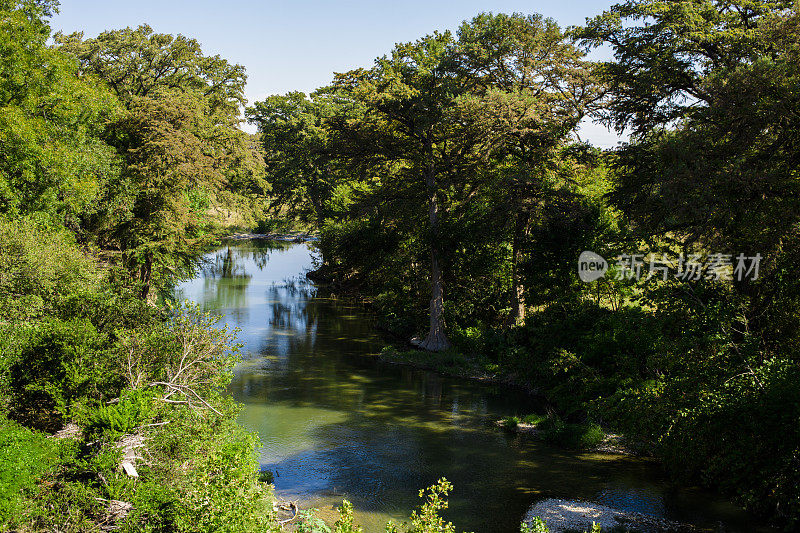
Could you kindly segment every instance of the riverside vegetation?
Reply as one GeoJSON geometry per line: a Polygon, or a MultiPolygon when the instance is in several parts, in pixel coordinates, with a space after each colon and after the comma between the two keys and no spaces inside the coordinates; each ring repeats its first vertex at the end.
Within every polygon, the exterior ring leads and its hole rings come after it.
{"type": "MultiPolygon", "coordinates": [[[[239,406],[223,393],[238,358],[234,332],[216,328],[214,318],[168,298],[170,285],[190,275],[200,250],[232,225],[267,228],[276,213],[318,230],[323,262],[316,277],[371,302],[386,329],[451,366],[474,367],[535,386],[554,406],[549,433],[582,445],[603,427],[623,432],[658,456],[676,477],[716,487],[773,523],[792,530],[800,521],[800,282],[795,265],[800,264],[800,5],[794,0],[629,0],[569,31],[540,16],[480,14],[458,29],[398,45],[372,67],[343,73],[314,93],[271,96],[246,110],[260,134],[251,137],[238,127],[246,78],[243,67],[204,53],[194,39],[155,33],[147,26],[104,32],[95,38],[51,33],[48,21],[58,3],[51,0],[0,0],[0,529],[25,531],[260,531],[281,530],[269,484],[261,482],[254,452],[258,439],[235,424],[239,406]],[[578,255],[588,249],[603,255],[760,256],[759,277],[672,276],[616,277],[616,271],[592,284],[582,284],[575,273],[578,255]],[[632,133],[631,142],[606,152],[576,140],[576,127],[587,116],[632,133]],[[589,62],[587,48],[609,45],[614,60],[589,62]],[[135,475],[119,466],[134,454],[135,475]]],[[[429,490],[408,524],[386,530],[424,533],[454,531],[439,515],[451,486],[443,479],[429,490]]],[[[309,515],[292,522],[297,531],[359,532],[347,502],[332,529],[309,515]]]]}
{"type": "MultiPolygon", "coordinates": [[[[235,423],[240,406],[223,394],[238,356],[234,332],[216,328],[216,319],[191,306],[163,299],[172,281],[188,274],[201,246],[212,241],[233,212],[245,224],[256,219],[267,187],[261,159],[251,138],[238,128],[238,111],[245,79],[242,67],[203,54],[195,40],[153,33],[149,27],[106,32],[94,39],[57,35],[50,47],[48,18],[57,6],[54,2],[0,0],[0,389],[0,529],[4,531],[280,531],[270,485],[261,482],[255,452],[258,438],[235,423]]],[[[442,484],[413,519],[407,531],[423,531],[441,504],[442,484]]],[[[320,531],[310,519],[297,530],[320,531]]],[[[334,531],[355,531],[343,522],[334,531]]]]}

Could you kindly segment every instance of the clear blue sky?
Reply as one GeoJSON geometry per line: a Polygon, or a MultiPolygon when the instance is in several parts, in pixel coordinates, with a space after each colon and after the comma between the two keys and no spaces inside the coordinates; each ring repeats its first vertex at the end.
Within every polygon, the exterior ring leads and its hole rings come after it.
{"type": "MultiPolygon", "coordinates": [[[[519,1],[515,0],[446,0],[369,1],[365,0],[307,1],[288,2],[236,0],[141,0],[135,1],[61,0],[60,12],[52,21],[53,31],[84,31],[87,37],[93,37],[102,31],[147,23],[160,33],[183,34],[198,40],[207,54],[219,54],[229,61],[244,65],[248,74],[247,98],[251,103],[268,95],[298,90],[308,93],[330,81],[333,73],[372,65],[374,58],[389,52],[395,43],[414,40],[435,30],[456,29],[461,22],[483,11],[539,13],[553,18],[563,26],[582,24],[586,18],[598,14],[615,2],[608,0],[519,1]]],[[[601,127],[589,124],[582,127],[582,136],[601,146],[615,145],[617,137],[601,127]]]]}

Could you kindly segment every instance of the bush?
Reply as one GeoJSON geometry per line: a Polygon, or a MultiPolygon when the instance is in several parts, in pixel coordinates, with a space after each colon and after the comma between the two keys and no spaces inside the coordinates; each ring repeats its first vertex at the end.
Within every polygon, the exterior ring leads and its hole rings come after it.
{"type": "Polygon", "coordinates": [[[685,478],[693,479],[698,472],[701,480],[735,496],[741,503],[758,512],[775,514],[780,523],[789,529],[795,529],[800,523],[800,392],[797,385],[800,381],[800,370],[795,362],[771,358],[753,369],[753,374],[742,375],[701,392],[690,407],[676,411],[671,428],[665,431],[659,448],[671,470],[685,478]]]}
{"type": "Polygon", "coordinates": [[[537,428],[540,430],[545,441],[567,448],[574,449],[590,449],[595,447],[603,441],[605,434],[601,428],[597,425],[592,423],[584,423],[578,424],[572,423],[568,423],[556,416],[550,416],[537,424],[537,428]]]}
{"type": "MultiPolygon", "coordinates": [[[[412,511],[411,524],[403,524],[404,533],[455,533],[455,529],[452,523],[447,522],[439,515],[440,511],[448,508],[447,497],[453,487],[447,479],[441,478],[436,484],[419,491],[419,497],[425,499],[419,510],[412,511]]],[[[400,529],[394,524],[390,523],[386,528],[386,533],[400,533],[400,529]]]]}
{"type": "Polygon", "coordinates": [[[501,421],[503,428],[507,430],[512,431],[517,429],[521,421],[520,421],[519,417],[515,416],[505,416],[501,421]]]}
{"type": "Polygon", "coordinates": [[[546,419],[547,417],[543,415],[532,414],[528,414],[523,417],[523,422],[527,424],[533,425],[537,425],[546,419]]]}
{"type": "Polygon", "coordinates": [[[10,366],[8,380],[11,398],[11,414],[17,419],[35,427],[53,429],[58,429],[64,419],[80,418],[86,414],[89,408],[98,405],[105,397],[114,398],[123,386],[107,352],[107,337],[97,331],[92,323],[84,319],[77,319],[65,321],[49,318],[25,328],[20,326],[14,333],[14,338],[5,342],[15,347],[13,351],[4,355],[14,361],[10,366]]]}
{"type": "Polygon", "coordinates": [[[344,500],[341,507],[337,508],[340,517],[334,525],[332,533],[363,533],[363,528],[354,524],[353,507],[349,501],[344,500]]]}
{"type": "Polygon", "coordinates": [[[547,526],[545,521],[538,517],[534,517],[528,522],[522,522],[520,529],[520,533],[550,533],[550,530],[547,526]]]}
{"type": "Polygon", "coordinates": [[[269,486],[258,481],[259,467],[255,453],[258,438],[235,423],[239,407],[232,400],[226,399],[216,403],[221,415],[207,412],[203,415],[191,408],[184,406],[171,410],[170,423],[149,433],[147,448],[152,461],[139,467],[140,485],[132,496],[134,510],[123,525],[123,531],[169,531],[182,533],[214,531],[231,532],[269,531],[273,524],[272,497],[269,486]]]}
{"type": "Polygon", "coordinates": [[[78,247],[72,234],[64,228],[55,227],[47,223],[47,219],[28,218],[14,221],[0,221],[0,317],[10,321],[40,317],[53,309],[61,299],[69,295],[91,292],[99,286],[102,276],[95,262],[78,247]]]}

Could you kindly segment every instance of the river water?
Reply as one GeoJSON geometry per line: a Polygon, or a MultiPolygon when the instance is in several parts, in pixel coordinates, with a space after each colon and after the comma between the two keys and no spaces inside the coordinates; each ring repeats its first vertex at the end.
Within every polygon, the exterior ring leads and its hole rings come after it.
{"type": "Polygon", "coordinates": [[[446,516],[460,530],[488,533],[518,532],[520,520],[533,502],[545,498],[584,499],[619,508],[688,522],[710,530],[722,522],[732,531],[753,531],[745,514],[721,498],[698,489],[671,485],[655,463],[642,459],[568,451],[499,431],[493,423],[504,416],[533,412],[537,406],[526,397],[494,386],[440,376],[434,373],[380,363],[374,357],[385,343],[374,329],[372,319],[360,307],[331,297],[305,280],[304,273],[312,267],[315,255],[309,244],[237,242],[209,253],[198,277],[177,287],[178,295],[222,316],[222,322],[240,329],[244,359],[236,371],[229,391],[244,407],[239,423],[259,433],[263,446],[259,452],[262,469],[273,471],[277,495],[286,500],[299,500],[302,508],[318,508],[317,516],[332,522],[336,515],[333,509],[344,497],[353,503],[357,520],[368,533],[381,533],[387,520],[403,521],[419,503],[418,490],[445,476],[455,485],[446,516]]]}

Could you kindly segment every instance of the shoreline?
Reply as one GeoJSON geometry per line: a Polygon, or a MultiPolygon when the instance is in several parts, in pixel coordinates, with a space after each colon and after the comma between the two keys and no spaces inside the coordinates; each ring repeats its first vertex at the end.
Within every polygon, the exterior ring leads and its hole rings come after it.
{"type": "Polygon", "coordinates": [[[311,242],[318,240],[317,236],[310,233],[297,231],[298,232],[282,232],[258,234],[259,233],[239,233],[227,234],[220,237],[220,241],[233,240],[233,241],[254,240],[260,240],[282,242],[292,242],[296,243],[311,242]]]}
{"type": "MultiPolygon", "coordinates": [[[[454,366],[446,353],[440,352],[430,352],[420,349],[387,328],[376,325],[375,329],[387,338],[387,345],[379,352],[372,357],[381,363],[435,373],[443,377],[463,379],[477,383],[500,387],[523,394],[547,404],[549,400],[542,390],[526,382],[520,381],[513,375],[500,372],[492,374],[481,368],[480,363],[472,358],[462,357],[459,361],[464,366],[454,366]]],[[[593,453],[634,457],[652,457],[652,455],[631,447],[623,435],[603,431],[604,437],[601,443],[589,449],[579,450],[584,453],[593,453]]],[[[522,423],[513,428],[505,428],[502,419],[495,422],[499,429],[525,435],[534,436],[539,432],[534,425],[522,423]]],[[[313,282],[322,285],[333,285],[325,274],[318,271],[306,272],[306,277],[313,282]]],[[[346,295],[359,304],[369,307],[369,302],[352,292],[346,295]]]]}

